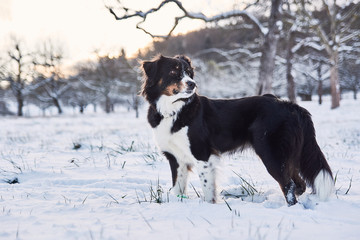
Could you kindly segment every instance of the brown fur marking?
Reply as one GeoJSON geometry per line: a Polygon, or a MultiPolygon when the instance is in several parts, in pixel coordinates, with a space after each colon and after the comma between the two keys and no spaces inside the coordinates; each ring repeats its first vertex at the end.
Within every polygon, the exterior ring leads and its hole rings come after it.
{"type": "Polygon", "coordinates": [[[181,83],[175,83],[173,84],[172,84],[166,87],[164,91],[163,92],[164,95],[170,96],[174,95],[174,90],[178,91],[176,92],[181,92],[184,87],[185,86],[181,83]]]}

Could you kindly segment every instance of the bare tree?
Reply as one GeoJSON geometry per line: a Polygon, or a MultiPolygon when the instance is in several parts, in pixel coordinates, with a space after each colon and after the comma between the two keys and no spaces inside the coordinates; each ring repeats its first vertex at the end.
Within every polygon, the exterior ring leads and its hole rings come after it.
{"type": "Polygon", "coordinates": [[[286,67],[287,92],[287,96],[291,102],[296,102],[296,84],[294,79],[293,68],[293,63],[295,55],[307,42],[299,36],[304,32],[304,27],[300,20],[298,12],[293,10],[292,7],[293,6],[292,1],[288,0],[289,1],[285,1],[285,7],[283,10],[283,19],[284,25],[283,37],[286,43],[285,51],[286,67]]]}
{"type": "Polygon", "coordinates": [[[100,97],[99,96],[98,92],[91,89],[87,87],[76,77],[71,77],[67,79],[68,85],[70,87],[62,96],[62,102],[67,105],[74,107],[72,108],[78,107],[80,113],[83,114],[86,107],[91,104],[94,106],[94,112],[96,112],[96,107],[100,97]]]}
{"type": "Polygon", "coordinates": [[[322,45],[323,45],[328,55],[331,65],[330,73],[331,93],[332,101],[331,108],[333,109],[340,106],[340,95],[339,70],[339,53],[346,48],[346,43],[350,41],[355,37],[360,35],[360,30],[352,28],[355,21],[360,15],[360,3],[352,3],[342,7],[338,6],[336,0],[328,1],[322,0],[322,7],[325,11],[327,16],[327,21],[321,20],[314,15],[312,9],[314,9],[314,1],[299,0],[298,2],[301,7],[305,20],[315,32],[322,45]]]}
{"type": "Polygon", "coordinates": [[[16,99],[18,107],[17,108],[17,116],[23,116],[23,110],[25,98],[35,89],[39,87],[39,84],[33,85],[28,85],[31,81],[32,66],[31,57],[30,59],[31,53],[25,50],[23,42],[15,37],[11,37],[11,46],[8,52],[9,61],[7,61],[3,67],[3,72],[1,80],[9,83],[12,92],[16,99]]]}
{"type": "Polygon", "coordinates": [[[98,53],[98,58],[96,62],[89,62],[86,64],[78,67],[78,78],[85,86],[101,95],[105,104],[105,112],[109,113],[112,111],[115,99],[120,98],[119,93],[129,92],[131,88],[133,90],[134,83],[137,79],[136,74],[132,68],[129,68],[129,64],[125,56],[125,52],[123,50],[120,55],[113,57],[109,54],[102,56],[98,53]]]}
{"type": "Polygon", "coordinates": [[[141,18],[136,25],[137,28],[154,38],[169,38],[182,19],[194,19],[201,20],[207,23],[216,22],[226,19],[230,19],[236,17],[242,17],[248,22],[252,23],[254,27],[264,39],[262,49],[257,87],[256,94],[271,93],[272,91],[273,74],[275,66],[275,60],[277,45],[282,24],[281,23],[281,14],[282,0],[271,0],[271,8],[268,23],[268,27],[264,27],[259,20],[250,12],[250,8],[258,4],[260,0],[256,0],[253,4],[250,4],[242,10],[233,10],[209,17],[202,13],[194,13],[185,8],[180,0],[165,0],[160,3],[158,7],[152,8],[146,11],[136,10],[132,10],[122,5],[121,1],[117,0],[119,12],[114,7],[108,6],[110,13],[114,16],[116,20],[124,20],[135,17],[141,18]],[[174,3],[183,14],[183,16],[175,17],[173,26],[166,35],[156,35],[146,30],[142,25],[146,20],[148,16],[160,10],[169,3],[174,3]]]}
{"type": "Polygon", "coordinates": [[[217,48],[207,48],[192,55],[192,61],[199,74],[195,76],[200,85],[206,82],[200,89],[200,91],[211,97],[238,97],[247,95],[256,91],[256,85],[251,81],[256,75],[252,69],[258,68],[258,62],[261,56],[261,52],[256,52],[254,53],[245,48],[237,47],[236,49],[228,50],[224,50],[217,48]],[[219,86],[215,89],[207,89],[207,86],[215,86],[213,85],[219,86]],[[239,78],[244,81],[239,82],[239,78]]]}
{"type": "Polygon", "coordinates": [[[292,61],[294,52],[292,50],[294,42],[294,32],[290,31],[289,32],[287,37],[286,54],[286,69],[287,89],[287,93],[288,97],[291,102],[296,102],[295,84],[294,77],[292,73],[292,67],[293,69],[292,63],[293,65],[292,61]]]}
{"type": "Polygon", "coordinates": [[[318,83],[318,91],[317,89],[318,97],[318,101],[319,105],[321,105],[323,101],[322,99],[323,93],[323,83],[326,79],[326,74],[323,74],[323,68],[325,61],[321,61],[321,59],[316,65],[317,78],[316,80],[318,83]]]}
{"type": "Polygon", "coordinates": [[[18,104],[17,115],[19,116],[23,116],[24,96],[24,90],[26,86],[27,82],[27,79],[25,78],[23,70],[25,62],[24,58],[28,55],[24,53],[19,42],[15,40],[13,47],[13,49],[8,52],[8,54],[11,60],[15,62],[16,66],[16,69],[13,76],[9,75],[7,79],[10,83],[10,86],[12,91],[16,98],[18,104]]]}
{"type": "Polygon", "coordinates": [[[63,75],[61,71],[61,65],[63,58],[63,48],[59,45],[57,46],[51,39],[44,41],[42,45],[34,56],[33,61],[36,67],[37,78],[34,81],[34,83],[38,83],[42,85],[36,92],[35,96],[40,102],[49,103],[53,104],[58,110],[59,115],[63,112],[60,99],[65,92],[70,87],[63,75]]]}
{"type": "Polygon", "coordinates": [[[323,101],[322,99],[324,86],[324,82],[328,80],[330,76],[329,61],[321,56],[311,57],[307,55],[301,59],[306,62],[307,67],[302,66],[301,68],[296,68],[296,71],[301,73],[306,78],[306,82],[300,86],[300,90],[303,97],[307,94],[312,94],[317,84],[318,103],[321,105],[323,101]]]}
{"type": "Polygon", "coordinates": [[[293,24],[287,33],[286,40],[286,68],[287,90],[288,97],[291,102],[296,102],[296,83],[293,75],[293,71],[299,72],[308,78],[318,82],[318,87],[319,103],[322,104],[322,97],[321,99],[323,93],[322,89],[321,70],[323,65],[328,62],[323,57],[323,49],[317,45],[313,46],[312,37],[297,37],[297,35],[307,35],[305,29],[297,24],[293,24]],[[303,69],[298,67],[293,67],[295,58],[297,59],[297,63],[308,61],[312,62],[316,65],[315,67],[318,74],[318,78],[314,77],[311,72],[315,68],[311,67],[309,72],[307,72],[303,69]],[[308,53],[303,56],[299,52],[308,53]]]}
{"type": "Polygon", "coordinates": [[[266,93],[272,93],[273,74],[275,67],[275,61],[277,45],[282,24],[281,19],[281,15],[280,11],[282,3],[282,0],[272,0],[271,8],[271,12],[268,23],[268,31],[265,36],[265,40],[263,45],[262,54],[260,61],[259,77],[257,90],[259,95],[266,93]]]}
{"type": "MultiPolygon", "coordinates": [[[[5,98],[7,91],[7,87],[5,86],[0,85],[0,115],[13,115],[13,114],[8,108],[7,101],[6,103],[5,98]]],[[[1,80],[4,76],[2,71],[1,62],[0,60],[0,78],[1,80]]]]}
{"type": "Polygon", "coordinates": [[[339,73],[340,78],[340,82],[343,89],[352,91],[353,93],[353,99],[357,100],[357,94],[359,90],[360,92],[360,63],[359,56],[360,50],[359,53],[355,54],[349,54],[349,53],[342,59],[341,66],[339,73]]]}

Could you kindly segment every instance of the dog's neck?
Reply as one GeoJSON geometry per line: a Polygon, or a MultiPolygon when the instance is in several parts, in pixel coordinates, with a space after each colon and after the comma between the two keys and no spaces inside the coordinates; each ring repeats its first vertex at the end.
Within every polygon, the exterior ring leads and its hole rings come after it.
{"type": "Polygon", "coordinates": [[[172,96],[168,96],[164,95],[161,96],[156,103],[156,108],[159,113],[165,118],[167,118],[171,117],[176,118],[177,114],[180,112],[183,107],[192,101],[195,95],[195,94],[188,98],[184,98],[176,99],[172,96]]]}

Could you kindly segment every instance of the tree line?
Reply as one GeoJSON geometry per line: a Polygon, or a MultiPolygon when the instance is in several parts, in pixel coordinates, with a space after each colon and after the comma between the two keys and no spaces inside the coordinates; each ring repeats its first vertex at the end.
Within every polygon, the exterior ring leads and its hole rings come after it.
{"type": "Polygon", "coordinates": [[[64,57],[63,49],[51,40],[46,41],[36,49],[28,50],[24,42],[13,37],[7,51],[0,54],[0,113],[7,114],[6,99],[11,99],[17,103],[17,115],[22,117],[24,104],[34,104],[45,112],[50,107],[55,107],[60,115],[64,106],[71,106],[82,112],[91,104],[95,112],[99,105],[108,113],[113,112],[115,104],[121,104],[134,109],[137,114],[141,99],[137,96],[141,83],[141,73],[138,67],[138,60],[149,59],[160,53],[166,55],[186,54],[190,56],[196,69],[196,80],[200,86],[200,93],[213,97],[239,97],[270,92],[280,96],[286,96],[294,103],[298,95],[304,100],[311,100],[312,94],[318,94],[320,105],[324,94],[330,94],[332,98],[332,109],[340,105],[340,91],[352,91],[355,99],[360,88],[360,2],[349,1],[340,5],[330,1],[322,1],[315,4],[311,1],[299,0],[257,0],[243,8],[233,10],[209,17],[201,13],[196,14],[190,11],[178,0],[165,0],[158,7],[148,10],[133,10],[121,5],[119,1],[115,1],[115,5],[107,7],[117,20],[123,20],[133,17],[141,17],[137,27],[154,38],[152,44],[138,52],[137,56],[128,59],[124,51],[102,54],[95,52],[96,59],[74,64],[71,74],[65,73],[62,68],[64,57]],[[185,14],[175,18],[174,25],[167,35],[157,35],[149,32],[141,26],[148,15],[155,13],[170,2],[174,4],[185,14]],[[184,18],[199,19],[207,23],[203,29],[182,35],[172,36],[172,32],[184,18]]]}
{"type": "Polygon", "coordinates": [[[137,94],[141,83],[137,67],[137,62],[133,59],[128,59],[124,50],[117,53],[100,54],[97,50],[96,54],[96,60],[90,60],[77,63],[74,65],[71,74],[65,74],[62,63],[64,59],[64,55],[62,47],[55,44],[53,40],[48,40],[43,43],[40,48],[31,51],[25,48],[25,42],[13,37],[7,52],[0,58],[0,77],[1,81],[0,90],[0,114],[11,114],[7,108],[6,99],[11,99],[17,103],[17,111],[16,113],[19,117],[24,115],[23,109],[25,104],[33,104],[37,106],[44,112],[51,107],[55,107],[60,115],[63,113],[63,106],[70,106],[78,109],[82,114],[87,106],[92,105],[95,112],[99,105],[103,108],[106,113],[113,112],[115,104],[122,104],[134,109],[138,117],[138,109],[140,102],[139,98],[137,94]]]}
{"type": "MultiPolygon", "coordinates": [[[[317,65],[319,73],[326,64],[329,68],[329,77],[332,109],[340,107],[340,75],[344,64],[358,65],[359,48],[360,4],[357,0],[351,0],[339,3],[335,0],[323,1],[295,0],[257,0],[251,1],[245,6],[236,6],[231,11],[221,12],[213,16],[208,16],[201,12],[193,12],[189,9],[179,0],[164,0],[160,4],[149,9],[132,9],[117,0],[107,6],[110,13],[119,21],[124,21],[130,18],[135,18],[139,19],[136,27],[155,39],[165,39],[169,42],[172,33],[183,19],[193,19],[200,20],[208,24],[218,24],[222,21],[229,22],[236,21],[239,28],[249,29],[256,34],[250,43],[236,42],[231,49],[226,48],[214,49],[213,53],[221,55],[232,66],[237,65],[233,61],[240,57],[241,52],[249,57],[257,57],[257,82],[253,94],[273,93],[276,88],[277,62],[282,62],[286,66],[285,73],[287,84],[287,96],[292,101],[296,101],[297,92],[294,75],[296,65],[299,57],[308,61],[311,66],[317,65]],[[150,15],[155,14],[170,3],[181,11],[182,15],[172,17],[174,22],[173,26],[166,35],[157,35],[148,31],[142,24],[148,20],[150,15]],[[249,50],[255,46],[255,52],[249,50]]],[[[211,43],[212,38],[204,35],[197,40],[203,40],[205,45],[211,43]]],[[[301,67],[301,71],[309,79],[313,78],[313,74],[301,67]]],[[[187,44],[181,43],[180,47],[171,48],[186,52],[187,44]]],[[[321,84],[323,80],[315,77],[321,84]]],[[[344,85],[346,81],[342,81],[344,85]]]]}

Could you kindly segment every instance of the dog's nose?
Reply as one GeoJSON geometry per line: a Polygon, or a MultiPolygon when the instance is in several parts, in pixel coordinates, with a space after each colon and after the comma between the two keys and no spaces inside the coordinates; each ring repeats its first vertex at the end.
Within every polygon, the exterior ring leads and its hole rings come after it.
{"type": "Polygon", "coordinates": [[[187,81],[186,83],[189,89],[191,89],[191,90],[195,88],[196,87],[196,83],[192,81],[187,81]]]}

